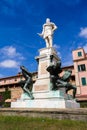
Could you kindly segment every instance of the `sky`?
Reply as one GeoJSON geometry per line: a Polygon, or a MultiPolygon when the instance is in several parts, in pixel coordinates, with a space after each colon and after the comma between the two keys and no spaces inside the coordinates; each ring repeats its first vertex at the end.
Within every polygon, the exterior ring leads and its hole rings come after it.
{"type": "Polygon", "coordinates": [[[37,63],[34,57],[39,55],[38,50],[46,47],[45,41],[36,33],[42,33],[42,27],[46,20],[46,18],[50,18],[51,22],[55,23],[58,28],[54,33],[53,40],[53,46],[56,48],[58,56],[61,58],[62,66],[66,66],[73,65],[72,52],[72,51],[81,47],[85,49],[85,52],[87,52],[87,0],[36,0],[0,0],[0,78],[4,77],[13,76],[20,72],[20,65],[24,65],[30,72],[34,72],[38,70],[37,63]]]}

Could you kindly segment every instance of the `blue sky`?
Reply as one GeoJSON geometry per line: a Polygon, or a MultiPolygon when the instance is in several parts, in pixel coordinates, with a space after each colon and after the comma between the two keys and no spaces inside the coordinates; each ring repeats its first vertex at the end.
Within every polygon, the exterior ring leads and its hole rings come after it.
{"type": "Polygon", "coordinates": [[[76,49],[80,47],[83,47],[87,53],[87,1],[85,0],[33,0],[0,0],[0,77],[3,77],[15,75],[20,71],[20,65],[23,65],[27,67],[30,72],[37,71],[37,64],[34,58],[39,55],[38,50],[45,47],[46,46],[44,40],[40,38],[40,37],[36,34],[41,32],[42,30],[42,26],[45,22],[46,18],[50,18],[52,22],[54,22],[58,27],[54,34],[54,45],[57,51],[59,56],[61,57],[62,65],[63,66],[71,65],[73,64],[72,59],[72,50],[76,49]]]}

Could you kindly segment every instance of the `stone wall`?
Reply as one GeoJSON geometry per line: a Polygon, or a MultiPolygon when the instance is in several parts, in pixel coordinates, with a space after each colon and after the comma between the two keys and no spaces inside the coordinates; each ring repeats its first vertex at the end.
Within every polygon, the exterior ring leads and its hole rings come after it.
{"type": "Polygon", "coordinates": [[[13,88],[10,88],[11,94],[11,100],[16,100],[20,98],[22,93],[23,93],[23,91],[21,87],[17,87],[13,88]]]}
{"type": "Polygon", "coordinates": [[[7,108],[9,109],[5,108],[1,108],[0,111],[0,115],[5,115],[3,116],[7,115],[12,116],[16,115],[19,116],[23,116],[36,117],[49,118],[54,119],[52,118],[61,120],[64,119],[75,120],[86,121],[87,123],[87,107],[86,109],[82,108],[76,109],[19,109],[7,108]]]}
{"type": "MultiPolygon", "coordinates": [[[[14,87],[14,86],[7,89],[10,91],[11,91],[11,100],[13,101],[18,99],[22,96],[21,95],[23,92],[22,88],[20,86],[18,87],[14,87]]],[[[0,92],[5,92],[5,88],[3,87],[4,88],[0,88],[0,92]]]]}

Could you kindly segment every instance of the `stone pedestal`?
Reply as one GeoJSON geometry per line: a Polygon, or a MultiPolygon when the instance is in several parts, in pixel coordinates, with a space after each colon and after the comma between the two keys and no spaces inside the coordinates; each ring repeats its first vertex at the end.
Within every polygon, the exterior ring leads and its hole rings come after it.
{"type": "Polygon", "coordinates": [[[61,98],[53,99],[51,97],[50,101],[49,99],[45,99],[41,100],[43,99],[40,99],[36,100],[38,99],[32,100],[27,99],[25,100],[17,100],[17,102],[12,102],[11,104],[11,108],[50,108],[48,109],[53,108],[79,108],[80,106],[78,102],[77,104],[75,100],[66,100],[61,98]]]}
{"type": "Polygon", "coordinates": [[[53,62],[55,62],[59,60],[59,57],[58,57],[56,52],[54,48],[50,47],[52,48],[44,48],[39,50],[39,56],[35,57],[36,61],[37,59],[38,65],[38,77],[34,85],[33,86],[33,94],[35,99],[41,98],[39,99],[43,98],[47,98],[46,94],[47,95],[48,93],[48,96],[50,91],[51,91],[50,76],[49,72],[46,70],[49,65],[51,64],[50,57],[52,54],[54,58],[53,57],[53,62]]]}

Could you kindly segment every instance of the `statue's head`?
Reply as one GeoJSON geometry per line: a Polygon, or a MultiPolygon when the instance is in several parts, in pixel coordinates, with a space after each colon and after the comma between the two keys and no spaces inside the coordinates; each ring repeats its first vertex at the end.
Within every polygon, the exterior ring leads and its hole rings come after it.
{"type": "Polygon", "coordinates": [[[50,21],[50,19],[48,17],[46,20],[46,23],[49,23],[50,21]]]}

